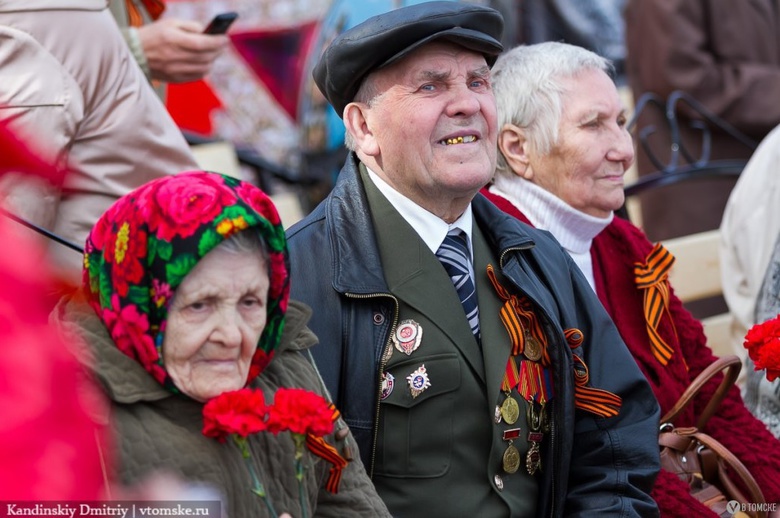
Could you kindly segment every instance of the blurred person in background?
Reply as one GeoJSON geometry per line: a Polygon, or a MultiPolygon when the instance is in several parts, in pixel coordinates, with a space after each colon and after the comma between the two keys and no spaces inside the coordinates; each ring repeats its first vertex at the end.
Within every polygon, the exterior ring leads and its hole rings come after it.
{"type": "MultiPolygon", "coordinates": [[[[769,381],[764,370],[756,370],[755,365],[751,358],[747,356],[746,361],[747,374],[744,389],[745,402],[748,407],[768,428],[780,440],[780,378],[769,381]]],[[[756,308],[755,323],[761,323],[780,316],[780,237],[775,243],[757,301],[756,308]]]]}
{"type": "MultiPolygon", "coordinates": [[[[729,197],[720,227],[720,244],[719,251],[721,278],[723,293],[731,318],[730,333],[733,352],[745,361],[748,357],[743,344],[747,332],[757,321],[757,305],[763,285],[765,291],[768,287],[766,277],[770,268],[770,259],[775,251],[777,237],[780,232],[780,125],[765,137],[746,165],[729,197]]],[[[744,368],[740,375],[741,380],[747,378],[752,368],[744,368]]]]}
{"type": "MultiPolygon", "coordinates": [[[[708,110],[757,143],[780,122],[780,104],[776,101],[780,88],[780,11],[777,0],[755,0],[739,2],[728,0],[628,0],[626,11],[626,40],[628,52],[628,77],[635,101],[648,92],[656,93],[664,102],[673,91],[680,90],[690,95],[708,110]]],[[[656,241],[718,228],[730,192],[736,180],[719,178],[694,180],[641,194],[642,225],[649,238],[656,241]]],[[[639,114],[638,130],[654,124],[655,132],[647,139],[652,152],[663,164],[670,164],[672,148],[670,128],[661,112],[648,109],[639,114]]],[[[705,121],[711,132],[709,162],[730,159],[747,161],[755,146],[744,144],[712,124],[705,121]]],[[[680,142],[697,160],[704,144],[703,131],[692,126],[700,117],[682,103],[678,115],[680,142]]],[[[636,156],[639,176],[654,172],[659,168],[652,163],[641,145],[636,156]]]]}
{"type": "MultiPolygon", "coordinates": [[[[526,223],[551,232],[571,256],[606,309],[650,385],[664,415],[672,409],[693,379],[716,359],[706,341],[701,324],[686,311],[670,286],[663,268],[673,259],[662,247],[653,245],[639,228],[613,214],[624,203],[623,176],[635,158],[632,141],[627,128],[626,109],[611,78],[610,62],[583,48],[554,42],[514,48],[500,56],[493,70],[500,133],[498,139],[500,153],[493,183],[482,192],[501,209],[526,223]],[[645,305],[646,298],[657,301],[659,312],[651,312],[645,305]]],[[[718,439],[746,465],[761,487],[768,502],[780,501],[780,443],[753,417],[743,403],[737,387],[733,387],[703,431],[718,439]]],[[[713,512],[691,495],[689,485],[662,468],[652,493],[663,515],[715,516],[713,512]]],[[[711,397],[716,387],[710,384],[676,422],[676,426],[694,426],[697,417],[711,397]]]]}
{"type": "MultiPolygon", "coordinates": [[[[222,53],[229,44],[228,36],[215,34],[202,34],[206,26],[198,21],[167,18],[162,17],[165,7],[165,0],[110,0],[109,6],[112,14],[120,27],[124,38],[134,57],[148,79],[155,82],[178,83],[194,81],[202,78],[210,72],[214,62],[222,53]]],[[[162,93],[163,88],[158,88],[158,93],[162,93]]]]}
{"type": "MultiPolygon", "coordinates": [[[[0,6],[0,116],[20,137],[41,143],[45,159],[60,169],[68,169],[60,189],[31,187],[24,175],[8,175],[0,185],[6,196],[6,208],[81,246],[91,228],[103,212],[119,197],[147,181],[178,171],[196,168],[196,162],[184,138],[134,60],[103,0],[1,0],[0,6]]],[[[79,278],[81,266],[78,254],[59,245],[53,245],[54,266],[68,273],[74,281],[79,278]]]]}

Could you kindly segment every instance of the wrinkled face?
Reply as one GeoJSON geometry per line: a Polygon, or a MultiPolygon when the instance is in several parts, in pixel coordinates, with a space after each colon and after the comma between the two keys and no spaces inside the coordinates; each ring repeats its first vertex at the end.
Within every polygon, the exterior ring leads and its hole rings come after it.
{"type": "Polygon", "coordinates": [[[242,388],[246,383],[251,361],[266,323],[267,313],[266,303],[269,286],[268,269],[260,252],[233,252],[217,247],[203,257],[184,279],[178,288],[170,307],[163,346],[163,358],[164,364],[174,383],[181,392],[196,400],[204,402],[224,392],[242,388]]]}
{"type": "Polygon", "coordinates": [[[551,192],[576,209],[595,217],[607,217],[611,212],[620,208],[624,201],[624,174],[633,161],[634,153],[631,137],[626,128],[626,113],[613,82],[606,73],[600,70],[588,70],[564,81],[565,91],[562,95],[562,109],[558,141],[546,156],[541,156],[531,151],[530,169],[533,174],[531,181],[551,192]]]}
{"type": "Polygon", "coordinates": [[[397,63],[377,71],[375,77],[380,95],[367,111],[366,122],[372,133],[376,149],[372,152],[381,168],[380,175],[397,190],[425,208],[431,202],[436,203],[465,197],[469,199],[492,177],[496,158],[497,123],[495,102],[490,83],[489,68],[483,56],[453,44],[433,42],[416,50],[397,63]]]}

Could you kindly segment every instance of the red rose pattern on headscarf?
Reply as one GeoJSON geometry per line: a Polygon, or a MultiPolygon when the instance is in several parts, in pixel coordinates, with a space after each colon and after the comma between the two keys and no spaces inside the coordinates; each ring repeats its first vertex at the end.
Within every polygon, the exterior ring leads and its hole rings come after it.
{"type": "Polygon", "coordinates": [[[281,337],[289,294],[289,264],[284,230],[273,202],[258,188],[248,183],[216,173],[193,171],[154,180],[121,198],[104,214],[92,229],[85,246],[83,284],[89,302],[106,326],[117,347],[124,353],[137,361],[159,382],[169,390],[177,391],[163,364],[161,350],[170,302],[183,279],[208,252],[238,231],[256,231],[268,248],[270,281],[266,324],[250,367],[247,383],[259,375],[272,359],[281,337]]]}

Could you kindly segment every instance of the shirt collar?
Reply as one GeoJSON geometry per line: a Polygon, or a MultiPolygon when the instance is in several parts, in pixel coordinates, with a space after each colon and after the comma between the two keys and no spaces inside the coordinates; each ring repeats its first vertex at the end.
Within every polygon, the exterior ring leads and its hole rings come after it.
{"type": "Polygon", "coordinates": [[[469,247],[473,257],[473,249],[471,242],[473,219],[470,203],[462,215],[453,223],[449,224],[437,216],[423,208],[396,190],[370,169],[366,167],[370,179],[391,204],[418,234],[429,249],[435,254],[450,230],[454,228],[458,228],[464,231],[468,237],[469,247]]]}

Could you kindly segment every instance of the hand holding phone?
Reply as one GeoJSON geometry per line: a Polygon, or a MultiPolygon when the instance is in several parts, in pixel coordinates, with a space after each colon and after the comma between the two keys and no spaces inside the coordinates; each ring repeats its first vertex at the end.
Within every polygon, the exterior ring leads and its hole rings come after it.
{"type": "Polygon", "coordinates": [[[238,17],[238,13],[234,12],[226,12],[217,15],[213,18],[204,31],[204,34],[225,34],[230,26],[238,17]]]}

